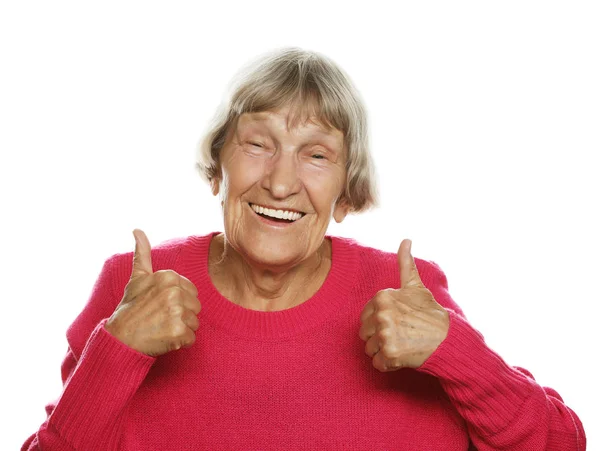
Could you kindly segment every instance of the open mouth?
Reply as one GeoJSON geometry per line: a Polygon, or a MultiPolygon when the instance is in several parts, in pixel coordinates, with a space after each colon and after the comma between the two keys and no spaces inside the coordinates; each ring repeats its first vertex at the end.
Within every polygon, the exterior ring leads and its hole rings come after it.
{"type": "Polygon", "coordinates": [[[254,204],[249,203],[252,210],[260,216],[275,222],[286,223],[292,223],[302,218],[306,213],[288,210],[278,210],[269,208],[254,204]]]}

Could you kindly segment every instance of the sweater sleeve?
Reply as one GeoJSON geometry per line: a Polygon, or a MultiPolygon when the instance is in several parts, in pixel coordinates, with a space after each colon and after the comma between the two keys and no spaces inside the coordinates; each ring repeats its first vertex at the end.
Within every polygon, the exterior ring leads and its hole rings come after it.
{"type": "Polygon", "coordinates": [[[106,261],[85,308],[70,327],[67,334],[69,349],[62,365],[63,390],[57,401],[46,405],[47,418],[38,431],[23,444],[22,451],[29,450],[101,450],[117,450],[128,403],[141,384],[155,359],[129,348],[107,332],[103,326],[120,300],[114,294],[111,272],[115,257],[106,261]]]}
{"type": "Polygon", "coordinates": [[[424,282],[439,303],[449,311],[450,325],[448,335],[438,348],[418,370],[436,377],[459,413],[466,422],[472,441],[479,451],[494,450],[540,450],[555,451],[586,450],[586,438],[582,423],[574,412],[566,406],[558,393],[552,389],[540,386],[529,372],[521,368],[509,366],[501,357],[487,346],[482,335],[468,323],[460,311],[447,307],[455,305],[448,292],[446,277],[436,264],[432,264],[422,276],[424,282]]]}

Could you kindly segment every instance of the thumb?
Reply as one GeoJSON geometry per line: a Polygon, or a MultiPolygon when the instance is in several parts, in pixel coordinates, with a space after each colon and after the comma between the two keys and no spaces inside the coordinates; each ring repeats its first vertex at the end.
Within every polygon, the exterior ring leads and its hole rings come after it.
{"type": "Polygon", "coordinates": [[[401,243],[399,247],[397,256],[400,275],[401,288],[412,286],[422,287],[423,285],[421,280],[413,257],[411,251],[412,241],[408,239],[404,239],[401,243]]]}
{"type": "Polygon", "coordinates": [[[151,246],[145,233],[139,229],[134,229],[133,233],[135,240],[135,248],[133,258],[133,264],[131,278],[142,275],[152,274],[151,246]]]}

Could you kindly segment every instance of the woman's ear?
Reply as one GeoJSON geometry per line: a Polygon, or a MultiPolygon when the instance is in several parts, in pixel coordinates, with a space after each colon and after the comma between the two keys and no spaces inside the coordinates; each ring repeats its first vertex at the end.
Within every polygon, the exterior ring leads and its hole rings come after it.
{"type": "Polygon", "coordinates": [[[334,220],[338,223],[341,223],[345,218],[349,212],[350,212],[351,208],[349,204],[345,198],[340,198],[337,202],[334,208],[333,215],[334,220]]]}
{"type": "Polygon", "coordinates": [[[216,196],[219,194],[220,183],[220,179],[219,178],[215,176],[216,177],[211,178],[210,181],[211,190],[213,195],[216,196]]]}

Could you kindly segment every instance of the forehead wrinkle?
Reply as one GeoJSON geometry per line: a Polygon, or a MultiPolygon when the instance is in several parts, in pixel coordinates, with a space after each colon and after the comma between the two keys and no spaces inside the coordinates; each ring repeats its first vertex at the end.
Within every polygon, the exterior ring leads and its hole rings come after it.
{"type": "Polygon", "coordinates": [[[299,115],[293,114],[295,115],[288,114],[286,118],[286,129],[289,133],[293,129],[297,129],[302,127],[311,128],[316,128],[323,133],[330,134],[334,128],[325,123],[317,117],[313,116],[304,118],[299,115]]]}
{"type": "Polygon", "coordinates": [[[304,101],[298,99],[283,107],[284,110],[287,109],[286,123],[287,127],[297,127],[301,125],[305,126],[311,124],[327,132],[336,127],[332,126],[324,115],[319,103],[313,96],[304,101]]]}
{"type": "Polygon", "coordinates": [[[326,132],[337,129],[325,116],[317,100],[309,100],[303,101],[298,99],[296,100],[287,102],[273,109],[246,112],[242,114],[250,117],[257,121],[268,121],[269,117],[274,115],[282,117],[285,116],[286,128],[287,132],[292,128],[304,125],[312,124],[326,132]]]}
{"type": "MultiPolygon", "coordinates": [[[[300,128],[315,128],[322,134],[329,135],[333,135],[337,132],[342,133],[341,131],[315,116],[307,117],[302,118],[300,114],[293,114],[290,110],[285,116],[285,130],[289,133],[293,133],[300,128]]],[[[275,123],[280,122],[273,118],[273,116],[278,116],[283,119],[284,113],[280,112],[267,111],[263,112],[259,112],[243,113],[244,119],[250,122],[270,122],[275,123]]]]}

